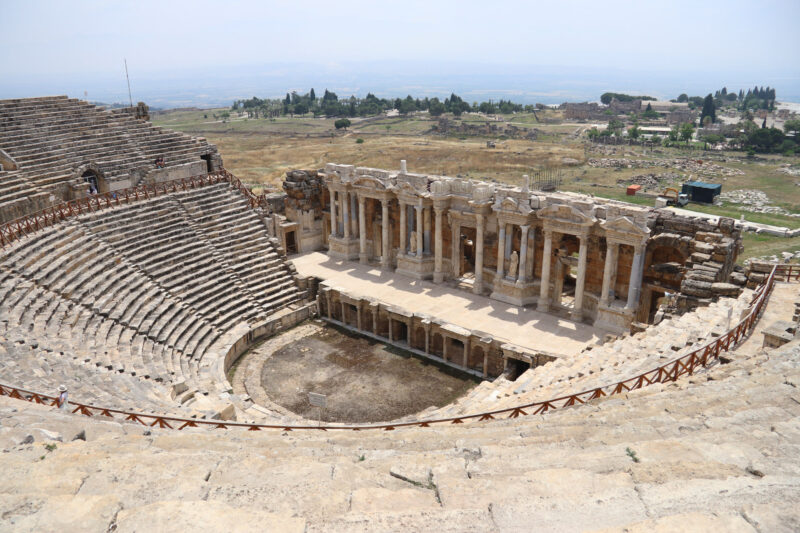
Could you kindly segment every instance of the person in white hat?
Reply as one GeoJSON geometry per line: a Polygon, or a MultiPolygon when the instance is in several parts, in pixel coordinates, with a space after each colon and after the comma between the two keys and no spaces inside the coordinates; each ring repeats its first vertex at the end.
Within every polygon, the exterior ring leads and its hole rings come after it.
{"type": "Polygon", "coordinates": [[[57,400],[58,408],[61,409],[67,409],[68,394],[66,386],[62,384],[58,388],[59,395],[57,400]]]}

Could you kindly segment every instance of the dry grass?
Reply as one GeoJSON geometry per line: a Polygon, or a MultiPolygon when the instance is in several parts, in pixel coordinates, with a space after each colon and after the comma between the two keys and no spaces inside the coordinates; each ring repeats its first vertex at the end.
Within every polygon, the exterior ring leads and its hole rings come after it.
{"type": "Polygon", "coordinates": [[[285,137],[206,133],[209,140],[217,145],[227,168],[246,181],[251,182],[279,185],[286,170],[294,168],[321,168],[328,162],[380,168],[399,168],[399,160],[406,159],[410,171],[435,174],[460,175],[471,178],[490,177],[509,183],[521,183],[522,175],[545,166],[560,166],[563,157],[582,159],[583,151],[578,147],[560,144],[510,140],[499,143],[495,149],[486,148],[485,140],[471,138],[463,140],[436,137],[416,136],[371,135],[364,133],[349,133],[343,136],[329,137],[285,137]],[[364,144],[355,143],[359,137],[364,139],[364,144]]]}

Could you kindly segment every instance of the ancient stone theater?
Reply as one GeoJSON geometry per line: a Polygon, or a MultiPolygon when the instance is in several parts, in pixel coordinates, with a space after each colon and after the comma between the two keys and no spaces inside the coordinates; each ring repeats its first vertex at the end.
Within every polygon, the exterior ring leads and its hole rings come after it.
{"type": "Polygon", "coordinates": [[[217,529],[241,531],[585,531],[665,531],[684,530],[789,531],[798,529],[800,411],[799,268],[795,265],[737,264],[743,241],[733,219],[709,220],[570,192],[540,191],[527,179],[523,187],[414,172],[401,160],[393,170],[328,163],[321,169],[287,171],[282,191],[258,195],[226,169],[216,147],[205,140],[152,126],[146,105],[111,111],[66,96],[0,100],[0,468],[0,529],[20,531],[107,531],[217,529]]]}

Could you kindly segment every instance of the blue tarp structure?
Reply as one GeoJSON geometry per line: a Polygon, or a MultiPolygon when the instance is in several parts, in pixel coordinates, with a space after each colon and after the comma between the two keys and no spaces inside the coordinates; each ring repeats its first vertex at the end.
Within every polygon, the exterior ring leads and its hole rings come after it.
{"type": "Polygon", "coordinates": [[[696,181],[691,181],[683,184],[681,193],[687,194],[690,201],[705,203],[713,203],[714,197],[721,193],[721,184],[715,184],[696,181]]]}

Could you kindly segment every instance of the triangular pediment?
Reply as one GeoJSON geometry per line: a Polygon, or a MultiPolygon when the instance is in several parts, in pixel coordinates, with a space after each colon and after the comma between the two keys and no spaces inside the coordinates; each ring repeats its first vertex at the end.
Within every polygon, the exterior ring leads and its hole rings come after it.
{"type": "Polygon", "coordinates": [[[374,177],[370,176],[360,176],[353,180],[352,185],[356,187],[361,187],[378,190],[386,190],[385,184],[380,180],[374,177]]]}
{"type": "Polygon", "coordinates": [[[644,236],[648,236],[650,232],[648,228],[637,225],[630,217],[620,216],[602,223],[602,227],[607,231],[612,231],[612,232],[644,236]]]}
{"type": "Polygon", "coordinates": [[[592,216],[584,213],[567,204],[552,204],[536,212],[539,218],[564,223],[575,224],[583,226],[587,226],[595,223],[596,219],[592,216]]]}

